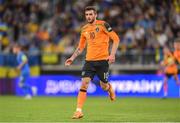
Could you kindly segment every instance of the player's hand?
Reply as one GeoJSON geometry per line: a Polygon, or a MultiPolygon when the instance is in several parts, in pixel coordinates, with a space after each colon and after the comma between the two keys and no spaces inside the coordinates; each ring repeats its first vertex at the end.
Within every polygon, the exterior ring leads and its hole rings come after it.
{"type": "Polygon", "coordinates": [[[65,66],[70,66],[72,64],[73,60],[74,59],[70,58],[65,61],[65,66]]]}
{"type": "Polygon", "coordinates": [[[108,57],[108,61],[110,65],[111,64],[115,62],[115,55],[111,55],[108,57]]]}

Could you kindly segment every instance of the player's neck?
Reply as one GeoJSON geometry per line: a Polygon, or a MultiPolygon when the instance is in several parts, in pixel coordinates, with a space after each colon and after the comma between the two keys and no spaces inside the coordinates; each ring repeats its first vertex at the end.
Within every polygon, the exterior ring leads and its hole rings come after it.
{"type": "Polygon", "coordinates": [[[96,18],[93,23],[94,25],[96,22],[96,18]]]}
{"type": "Polygon", "coordinates": [[[96,23],[96,18],[92,23],[88,23],[91,25],[97,24],[96,23]]]}

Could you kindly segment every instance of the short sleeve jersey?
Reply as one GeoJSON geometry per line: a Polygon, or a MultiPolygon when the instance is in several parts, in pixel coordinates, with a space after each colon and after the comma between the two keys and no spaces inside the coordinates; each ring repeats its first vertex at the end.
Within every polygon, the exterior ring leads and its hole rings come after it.
{"type": "Polygon", "coordinates": [[[174,52],[174,56],[177,62],[180,63],[180,51],[176,50],[174,52]]]}
{"type": "Polygon", "coordinates": [[[86,59],[87,61],[91,61],[106,60],[108,58],[109,54],[109,39],[111,38],[115,43],[119,43],[119,38],[117,34],[113,31],[109,24],[104,21],[100,20],[96,20],[95,24],[86,24],[83,28],[82,26],[80,40],[78,47],[81,51],[82,50],[86,47],[86,43],[87,45],[86,59]]]}
{"type": "Polygon", "coordinates": [[[164,57],[164,61],[163,59],[165,66],[166,64],[165,73],[172,74],[177,74],[178,70],[177,66],[175,62],[175,58],[172,54],[170,55],[167,56],[166,54],[164,57]]]}

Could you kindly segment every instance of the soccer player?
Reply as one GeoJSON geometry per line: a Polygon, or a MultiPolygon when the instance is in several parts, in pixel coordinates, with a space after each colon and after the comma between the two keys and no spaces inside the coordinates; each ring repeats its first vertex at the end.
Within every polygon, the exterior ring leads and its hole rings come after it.
{"type": "Polygon", "coordinates": [[[163,53],[164,57],[162,62],[161,63],[161,64],[164,68],[164,72],[165,74],[163,86],[164,98],[166,98],[168,94],[168,79],[169,79],[173,76],[175,78],[177,86],[178,85],[179,85],[178,70],[176,63],[176,59],[175,58],[168,47],[164,47],[163,49],[163,53]]]}
{"type": "Polygon", "coordinates": [[[79,44],[72,56],[65,61],[65,65],[67,66],[71,65],[74,60],[77,56],[81,54],[87,43],[87,50],[85,63],[82,69],[82,82],[79,93],[77,99],[77,107],[75,112],[72,118],[74,119],[78,119],[83,117],[82,108],[85,101],[86,100],[87,90],[89,83],[93,78],[95,74],[99,77],[100,81],[100,84],[103,90],[107,91],[111,100],[114,101],[116,97],[114,92],[110,83],[108,83],[108,78],[109,72],[108,74],[109,64],[116,62],[115,61],[115,55],[119,44],[119,40],[120,40],[117,34],[113,31],[111,27],[107,22],[100,20],[96,20],[97,16],[97,12],[94,6],[89,6],[87,7],[86,7],[84,12],[87,23],[86,25],[82,27],[81,32],[81,34],[79,44]],[[113,40],[113,41],[111,52],[109,56],[109,50],[108,52],[109,47],[109,38],[113,40]]]}
{"type": "Polygon", "coordinates": [[[32,98],[31,93],[32,92],[31,87],[26,81],[27,79],[30,75],[30,70],[29,68],[27,56],[23,53],[22,48],[19,44],[15,44],[13,47],[13,54],[14,52],[17,56],[17,61],[18,63],[17,70],[20,70],[21,73],[19,78],[19,82],[18,84],[20,88],[22,88],[25,95],[25,99],[30,99],[32,98]]]}
{"type": "Polygon", "coordinates": [[[175,58],[178,63],[180,63],[180,38],[177,38],[174,42],[174,53],[173,53],[175,58]]]}

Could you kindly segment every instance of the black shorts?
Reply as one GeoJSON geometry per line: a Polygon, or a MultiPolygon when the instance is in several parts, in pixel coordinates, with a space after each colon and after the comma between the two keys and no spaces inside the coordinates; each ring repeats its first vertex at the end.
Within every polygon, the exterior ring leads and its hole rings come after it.
{"type": "Polygon", "coordinates": [[[108,81],[109,71],[109,64],[107,60],[102,60],[98,61],[85,61],[85,63],[82,70],[82,77],[90,77],[91,79],[92,81],[94,77],[96,74],[100,80],[105,83],[109,82],[108,81]]]}
{"type": "Polygon", "coordinates": [[[165,75],[168,79],[174,76],[176,74],[172,74],[166,73],[165,75]]]}

